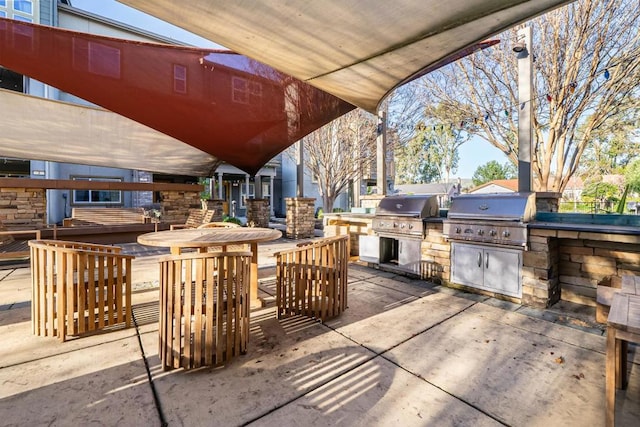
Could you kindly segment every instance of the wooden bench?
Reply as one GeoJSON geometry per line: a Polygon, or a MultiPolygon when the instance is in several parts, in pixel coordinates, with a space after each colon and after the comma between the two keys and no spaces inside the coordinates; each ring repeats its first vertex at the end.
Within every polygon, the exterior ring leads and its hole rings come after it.
{"type": "Polygon", "coordinates": [[[24,236],[22,235],[32,236],[36,239],[39,240],[41,236],[41,230],[24,230],[14,231],[2,230],[0,233],[0,261],[19,260],[26,259],[31,255],[27,240],[15,240],[14,236],[19,235],[24,236]]]}
{"type": "Polygon", "coordinates": [[[149,218],[145,217],[144,208],[72,208],[72,217],[63,220],[64,227],[83,226],[106,226],[132,224],[142,224],[149,222],[149,218]]]}
{"type": "Polygon", "coordinates": [[[241,354],[246,352],[249,337],[251,260],[252,252],[207,252],[165,256],[160,259],[160,304],[159,353],[163,369],[180,368],[188,369],[222,364],[241,354]]]}
{"type": "Polygon", "coordinates": [[[194,209],[190,209],[188,218],[184,224],[172,224],[170,227],[171,230],[177,229],[192,228],[197,228],[202,225],[211,222],[215,213],[215,210],[194,209]]]}
{"type": "Polygon", "coordinates": [[[341,314],[347,308],[347,290],[349,250],[349,236],[345,235],[320,239],[306,243],[299,244],[296,248],[275,253],[276,261],[276,292],[277,310],[279,318],[295,315],[301,315],[318,319],[323,322],[341,314]]]}
{"type": "Polygon", "coordinates": [[[32,331],[37,336],[56,336],[63,342],[69,336],[100,330],[108,326],[124,323],[126,327],[131,327],[131,262],[135,257],[128,255],[122,255],[120,247],[77,242],[50,240],[33,240],[28,243],[31,248],[32,304],[32,331]]]}

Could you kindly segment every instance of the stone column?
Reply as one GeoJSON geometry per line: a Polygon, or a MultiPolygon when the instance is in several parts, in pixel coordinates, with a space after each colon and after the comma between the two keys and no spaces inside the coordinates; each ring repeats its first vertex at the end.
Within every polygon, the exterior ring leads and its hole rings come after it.
{"type": "Polygon", "coordinates": [[[307,198],[297,197],[295,198],[286,198],[286,237],[294,239],[305,239],[314,237],[315,223],[314,211],[315,203],[315,198],[307,198]]]}
{"type": "Polygon", "coordinates": [[[202,200],[203,209],[214,211],[214,214],[212,218],[212,222],[223,221],[223,200],[219,199],[210,199],[208,200],[202,200]]]}
{"type": "Polygon", "coordinates": [[[536,192],[536,212],[559,212],[559,201],[563,193],[555,192],[536,192]]]}
{"type": "Polygon", "coordinates": [[[269,204],[267,199],[246,199],[247,217],[247,225],[251,226],[260,227],[268,227],[270,215],[269,214],[269,204]]]}

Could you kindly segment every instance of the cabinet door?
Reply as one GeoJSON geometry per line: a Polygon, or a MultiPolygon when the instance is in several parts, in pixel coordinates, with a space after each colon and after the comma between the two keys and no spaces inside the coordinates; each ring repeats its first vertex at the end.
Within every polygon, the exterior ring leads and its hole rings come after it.
{"type": "Polygon", "coordinates": [[[483,256],[484,248],[481,246],[464,244],[453,242],[451,245],[452,268],[451,277],[452,282],[468,286],[483,287],[483,279],[484,271],[483,256]]]}
{"type": "Polygon", "coordinates": [[[421,241],[416,239],[399,239],[398,260],[398,266],[406,270],[419,275],[420,273],[421,251],[421,241]]]}
{"type": "Polygon", "coordinates": [[[483,254],[484,278],[484,288],[502,294],[519,298],[522,296],[521,289],[521,273],[522,251],[518,250],[500,249],[486,249],[483,254]]]}

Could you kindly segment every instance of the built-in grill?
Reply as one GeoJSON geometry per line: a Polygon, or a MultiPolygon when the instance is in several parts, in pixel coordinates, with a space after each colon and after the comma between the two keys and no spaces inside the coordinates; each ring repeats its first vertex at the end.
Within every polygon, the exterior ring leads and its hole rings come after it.
{"type": "Polygon", "coordinates": [[[527,249],[528,243],[527,223],[535,217],[535,193],[522,193],[463,195],[453,198],[447,219],[443,221],[443,233],[451,242],[451,282],[511,297],[522,298],[522,263],[523,251],[527,249]]]}
{"type": "Polygon", "coordinates": [[[453,198],[447,218],[443,224],[443,234],[451,240],[456,240],[486,243],[509,246],[527,247],[528,241],[527,224],[535,217],[535,193],[500,193],[498,194],[477,194],[461,195],[453,198]]]}
{"type": "Polygon", "coordinates": [[[383,198],[376,209],[376,213],[372,223],[372,230],[381,236],[391,237],[406,236],[420,238],[424,237],[425,224],[423,220],[426,218],[439,216],[439,208],[437,196],[434,195],[390,196],[383,198]]]}
{"type": "Polygon", "coordinates": [[[425,237],[426,223],[428,218],[439,216],[438,196],[434,195],[403,195],[401,196],[389,196],[382,199],[376,208],[376,212],[372,222],[372,229],[376,234],[359,237],[359,252],[361,260],[379,265],[384,268],[398,270],[419,275],[421,263],[421,241],[425,237]]]}

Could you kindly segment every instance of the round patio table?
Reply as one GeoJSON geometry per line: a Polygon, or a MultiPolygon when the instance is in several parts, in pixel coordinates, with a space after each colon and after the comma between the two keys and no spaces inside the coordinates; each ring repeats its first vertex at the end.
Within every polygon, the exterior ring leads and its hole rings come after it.
{"type": "Polygon", "coordinates": [[[252,252],[250,294],[251,307],[257,307],[262,306],[258,297],[258,243],[276,240],[282,236],[281,232],[275,229],[254,227],[241,227],[237,228],[213,228],[169,230],[139,235],[137,240],[140,244],[159,247],[169,247],[172,254],[180,254],[183,248],[195,248],[201,251],[206,251],[208,247],[225,246],[233,244],[249,244],[252,252]]]}

